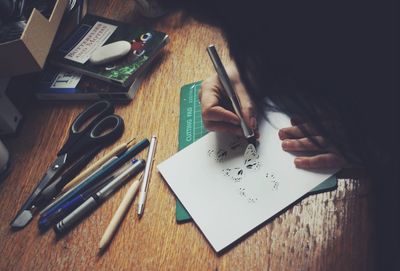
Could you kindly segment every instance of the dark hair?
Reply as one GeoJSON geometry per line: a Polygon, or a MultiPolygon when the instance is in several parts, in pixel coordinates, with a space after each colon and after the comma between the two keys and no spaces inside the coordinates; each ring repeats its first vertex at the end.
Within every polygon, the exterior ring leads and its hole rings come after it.
{"type": "MultiPolygon", "coordinates": [[[[394,229],[398,213],[398,191],[397,173],[394,169],[398,167],[395,144],[398,139],[398,100],[396,96],[394,67],[396,59],[394,33],[394,22],[393,3],[360,1],[300,1],[296,0],[276,1],[181,0],[165,1],[167,4],[184,9],[199,20],[219,27],[225,35],[231,54],[237,65],[243,81],[261,110],[265,105],[261,103],[266,96],[291,116],[298,115],[305,118],[349,159],[357,156],[369,172],[374,184],[373,189],[380,208],[377,212],[377,218],[388,221],[384,230],[397,235],[400,228],[394,229]],[[339,125],[325,125],[324,119],[334,120],[339,125]]],[[[388,246],[391,237],[388,232],[382,239],[382,246],[388,246]]]]}

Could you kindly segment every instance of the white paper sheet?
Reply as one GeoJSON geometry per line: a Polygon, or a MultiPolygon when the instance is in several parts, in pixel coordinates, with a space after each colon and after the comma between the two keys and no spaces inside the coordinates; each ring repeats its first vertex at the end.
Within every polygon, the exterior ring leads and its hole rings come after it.
{"type": "Polygon", "coordinates": [[[333,170],[322,172],[314,172],[298,169],[294,165],[294,155],[282,150],[281,141],[278,136],[278,129],[290,126],[290,120],[286,115],[276,112],[268,112],[268,121],[262,120],[259,124],[260,138],[256,153],[245,141],[232,135],[212,132],[195,142],[158,165],[157,168],[217,253],[301,197],[337,171],[333,170]]]}

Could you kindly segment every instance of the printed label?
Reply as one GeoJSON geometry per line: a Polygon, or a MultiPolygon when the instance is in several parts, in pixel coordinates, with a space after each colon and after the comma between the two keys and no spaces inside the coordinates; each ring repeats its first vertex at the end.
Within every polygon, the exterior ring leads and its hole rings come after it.
{"type": "Polygon", "coordinates": [[[96,22],[96,23],[80,42],[67,54],[64,58],[83,64],[88,60],[94,51],[105,44],[105,43],[117,28],[117,26],[109,24],[102,22],[96,22]]]}
{"type": "Polygon", "coordinates": [[[50,87],[51,88],[75,88],[78,84],[81,78],[81,75],[73,73],[61,72],[59,73],[58,73],[55,79],[52,83],[50,87]]]}

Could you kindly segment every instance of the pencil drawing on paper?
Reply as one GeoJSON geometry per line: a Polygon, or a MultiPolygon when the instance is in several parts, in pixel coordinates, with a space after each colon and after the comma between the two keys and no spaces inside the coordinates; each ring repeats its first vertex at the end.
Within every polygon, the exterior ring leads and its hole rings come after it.
{"type": "Polygon", "coordinates": [[[247,169],[252,170],[256,170],[260,168],[261,164],[259,160],[259,156],[253,144],[249,144],[246,149],[244,156],[244,165],[247,169]]]}
{"type": "Polygon", "coordinates": [[[234,167],[236,168],[227,168],[222,170],[224,176],[230,177],[234,182],[240,182],[242,180],[244,171],[243,170],[243,169],[239,167],[234,167]]]}
{"type": "MultiPolygon", "coordinates": [[[[254,173],[262,169],[262,163],[255,147],[251,144],[247,144],[246,141],[239,137],[232,138],[232,140],[213,149],[209,149],[207,153],[211,159],[218,163],[227,164],[227,166],[221,169],[223,176],[232,181],[233,184],[238,186],[237,192],[240,197],[244,199],[249,203],[255,203],[259,200],[256,194],[262,192],[258,189],[255,189],[254,183],[245,180],[251,180],[254,173]],[[227,162],[235,157],[241,157],[240,162],[234,164],[227,162]],[[250,178],[246,178],[247,175],[250,178]]],[[[266,172],[264,175],[266,179],[268,187],[274,192],[279,189],[279,181],[274,174],[270,172],[266,172]]]]}
{"type": "Polygon", "coordinates": [[[257,203],[258,198],[251,193],[251,190],[245,180],[246,175],[250,177],[253,172],[258,171],[261,167],[261,161],[259,160],[259,156],[254,145],[248,143],[240,137],[235,137],[229,141],[229,140],[214,149],[209,149],[207,153],[210,158],[216,162],[228,165],[225,167],[221,167],[222,175],[232,181],[232,183],[238,185],[238,195],[244,199],[249,203],[257,203]],[[230,159],[240,157],[240,162],[233,164],[228,162],[230,159]]]}
{"type": "Polygon", "coordinates": [[[275,175],[270,173],[266,173],[266,178],[268,182],[272,185],[272,189],[273,191],[277,191],[279,188],[279,182],[275,177],[275,175]]]}
{"type": "MultiPolygon", "coordinates": [[[[241,181],[246,174],[246,172],[252,171],[260,169],[261,165],[260,161],[259,160],[259,156],[255,148],[252,144],[249,144],[245,150],[243,157],[243,161],[240,165],[230,168],[226,168],[222,170],[224,176],[230,177],[234,182],[238,182],[241,181]]],[[[235,145],[235,150],[239,148],[235,145]]]]}
{"type": "Polygon", "coordinates": [[[223,162],[227,156],[228,154],[229,153],[225,150],[223,149],[219,149],[217,150],[209,150],[208,152],[208,156],[212,158],[216,161],[219,162],[223,162]]]}

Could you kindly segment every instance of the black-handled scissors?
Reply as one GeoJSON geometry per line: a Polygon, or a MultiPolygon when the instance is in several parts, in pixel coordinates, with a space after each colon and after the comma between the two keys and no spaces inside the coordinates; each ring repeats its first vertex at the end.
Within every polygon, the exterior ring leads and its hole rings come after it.
{"type": "MultiPolygon", "coordinates": [[[[85,156],[85,152],[93,156],[103,147],[118,139],[122,135],[124,128],[124,123],[122,118],[114,114],[114,106],[108,101],[102,100],[95,103],[78,115],[72,124],[69,131],[69,136],[64,145],[58,153],[56,159],[50,166],[38,184],[34,191],[23,205],[17,215],[11,223],[11,227],[18,229],[26,226],[31,221],[34,212],[40,204],[38,200],[42,191],[68,166],[81,156],[85,156]]],[[[79,167],[83,167],[85,163],[80,163],[79,167]]],[[[90,159],[85,159],[88,163],[90,159]]]]}

